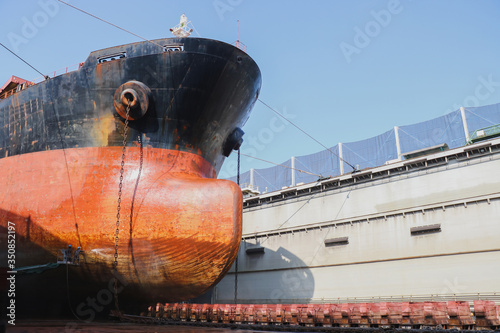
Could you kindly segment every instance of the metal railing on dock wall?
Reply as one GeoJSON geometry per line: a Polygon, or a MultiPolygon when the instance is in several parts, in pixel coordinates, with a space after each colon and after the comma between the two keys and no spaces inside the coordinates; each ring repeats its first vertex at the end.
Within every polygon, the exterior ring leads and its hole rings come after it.
{"type": "Polygon", "coordinates": [[[310,303],[364,303],[387,302],[432,302],[455,301],[467,301],[471,302],[475,300],[488,300],[495,301],[495,303],[500,304],[500,293],[474,293],[452,294],[441,294],[419,295],[411,295],[391,296],[387,297],[381,296],[377,297],[361,298],[356,297],[352,298],[322,299],[312,299],[310,303]]]}
{"type": "MultiPolygon", "coordinates": [[[[261,299],[247,300],[241,299],[240,301],[245,303],[252,304],[326,304],[357,303],[369,303],[392,302],[436,302],[459,301],[467,301],[471,302],[475,300],[484,300],[493,301],[498,305],[500,305],[500,292],[494,292],[492,293],[468,293],[446,294],[411,295],[382,296],[372,297],[350,297],[328,298],[295,299],[261,299]]],[[[217,299],[217,303],[231,303],[232,300],[217,299]]]]}

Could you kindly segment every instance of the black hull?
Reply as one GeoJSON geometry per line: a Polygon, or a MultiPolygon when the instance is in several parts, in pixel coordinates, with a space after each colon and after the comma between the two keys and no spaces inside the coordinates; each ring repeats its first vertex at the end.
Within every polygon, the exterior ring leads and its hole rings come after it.
{"type": "Polygon", "coordinates": [[[191,38],[172,38],[124,45],[92,52],[79,70],[50,79],[19,92],[4,100],[0,100],[0,158],[39,151],[83,147],[122,146],[124,119],[116,111],[113,102],[115,91],[122,85],[130,81],[140,81],[152,91],[148,109],[143,118],[131,122],[127,145],[134,146],[140,135],[145,146],[186,151],[200,155],[219,170],[224,158],[223,153],[225,142],[233,131],[244,124],[258,96],[261,83],[260,71],[254,61],[244,52],[228,44],[207,39],[191,38]],[[164,50],[156,44],[177,47],[173,52],[164,50]],[[110,60],[110,56],[118,54],[126,57],[110,60]]]}

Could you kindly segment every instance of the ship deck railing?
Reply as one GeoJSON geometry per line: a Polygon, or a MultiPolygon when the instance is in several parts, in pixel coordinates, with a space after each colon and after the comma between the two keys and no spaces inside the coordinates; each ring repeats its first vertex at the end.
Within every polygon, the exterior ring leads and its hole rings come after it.
{"type": "Polygon", "coordinates": [[[0,96],[0,100],[8,98],[18,92],[45,81],[46,80],[52,78],[75,71],[79,70],[83,66],[83,62],[76,64],[59,69],[52,72],[44,76],[41,76],[31,81],[27,81],[24,83],[20,84],[12,89],[7,90],[1,92],[0,96]]]}
{"type": "Polygon", "coordinates": [[[32,85],[34,85],[42,82],[46,80],[47,77],[52,78],[78,70],[82,67],[84,63],[82,62],[77,64],[76,64],[65,67],[51,72],[45,76],[41,76],[31,81],[32,85]]]}

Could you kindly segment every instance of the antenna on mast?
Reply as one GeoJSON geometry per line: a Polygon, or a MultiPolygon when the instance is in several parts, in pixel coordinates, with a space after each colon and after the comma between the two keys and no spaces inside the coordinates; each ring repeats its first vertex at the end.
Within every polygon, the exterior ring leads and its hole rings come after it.
{"type": "Polygon", "coordinates": [[[188,26],[191,22],[192,21],[188,21],[187,17],[183,13],[180,18],[180,23],[174,27],[169,30],[177,37],[188,37],[194,29],[188,27],[188,26]]]}
{"type": "Polygon", "coordinates": [[[236,47],[242,50],[246,53],[247,51],[247,46],[240,41],[239,38],[239,20],[237,20],[237,39],[234,44],[235,44],[236,47]],[[243,44],[243,49],[242,47],[243,44]]]}

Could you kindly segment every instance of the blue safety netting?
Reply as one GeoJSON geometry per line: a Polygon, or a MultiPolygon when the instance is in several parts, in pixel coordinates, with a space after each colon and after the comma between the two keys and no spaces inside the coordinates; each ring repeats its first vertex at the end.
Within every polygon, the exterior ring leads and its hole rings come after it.
{"type": "Polygon", "coordinates": [[[319,178],[332,176],[338,174],[340,169],[339,162],[339,154],[338,145],[313,154],[295,157],[295,169],[304,171],[305,172],[296,171],[295,173],[296,183],[306,183],[315,181],[319,178]]]}
{"type": "Polygon", "coordinates": [[[484,107],[469,107],[465,108],[465,113],[467,118],[467,122],[468,128],[470,133],[474,132],[475,130],[499,124],[500,122],[499,118],[500,112],[500,103],[484,107]]]}
{"type": "Polygon", "coordinates": [[[403,154],[409,152],[434,146],[445,143],[451,148],[454,148],[462,146],[466,143],[465,134],[460,109],[443,116],[430,120],[415,124],[399,127],[399,136],[401,151],[403,154]]]}
{"type": "MultiPolygon", "coordinates": [[[[398,158],[395,133],[394,129],[393,129],[380,135],[367,139],[355,142],[347,143],[342,143],[343,160],[354,166],[358,170],[382,165],[387,161],[398,158]]],[[[352,167],[348,165],[344,161],[344,174],[353,171],[352,167]]]]}
{"type": "MultiPolygon", "coordinates": [[[[319,152],[294,158],[294,170],[290,169],[292,164],[291,159],[279,164],[284,166],[275,166],[268,168],[249,171],[240,175],[240,184],[244,187],[251,187],[261,192],[268,192],[278,190],[292,185],[294,179],[296,184],[313,182],[322,177],[335,176],[353,171],[347,162],[359,170],[379,166],[402,157],[406,153],[446,143],[450,149],[466,145],[465,126],[471,135],[475,130],[495,125],[500,123],[500,104],[464,108],[465,124],[460,109],[434,119],[411,125],[400,126],[375,137],[355,142],[343,143],[319,152]],[[398,156],[397,137],[399,141],[400,155],[398,156]],[[342,167],[340,157],[345,161],[342,167]]],[[[236,176],[228,179],[236,182],[236,176]]]]}

